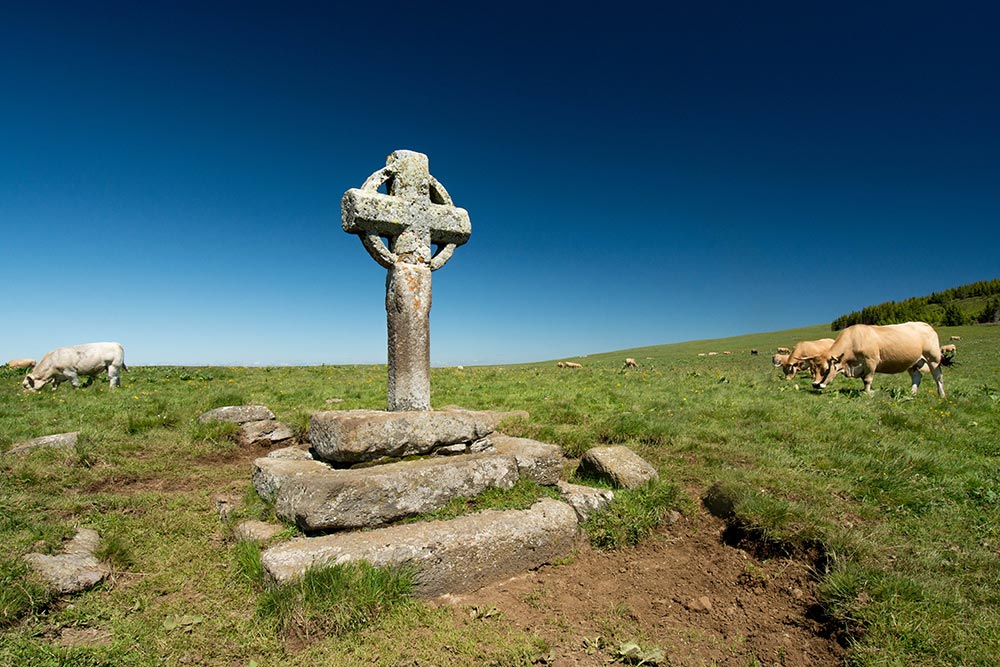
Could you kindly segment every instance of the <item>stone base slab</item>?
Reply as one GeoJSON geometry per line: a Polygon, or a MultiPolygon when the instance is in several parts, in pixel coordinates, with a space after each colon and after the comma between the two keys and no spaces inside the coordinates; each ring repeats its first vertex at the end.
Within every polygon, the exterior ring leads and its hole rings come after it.
{"type": "Polygon", "coordinates": [[[308,568],[334,565],[347,562],[364,561],[380,567],[412,567],[415,571],[415,595],[428,598],[448,593],[468,592],[562,558],[574,549],[579,534],[576,512],[567,504],[551,499],[542,499],[527,510],[490,510],[449,520],[396,526],[375,530],[302,538],[270,548],[262,554],[260,561],[270,582],[281,584],[302,576],[308,568]]]}
{"type": "Polygon", "coordinates": [[[335,463],[347,464],[373,461],[384,458],[427,454],[440,447],[478,441],[492,433],[495,421],[470,411],[413,411],[391,412],[368,410],[320,411],[310,417],[309,440],[318,458],[335,463]]]}
{"type": "Polygon", "coordinates": [[[380,526],[402,518],[439,509],[456,497],[472,497],[492,488],[509,489],[518,480],[518,464],[514,456],[495,453],[482,453],[393,463],[362,468],[337,470],[317,461],[265,457],[256,460],[253,480],[259,494],[266,499],[274,498],[276,515],[308,532],[380,526]]]}

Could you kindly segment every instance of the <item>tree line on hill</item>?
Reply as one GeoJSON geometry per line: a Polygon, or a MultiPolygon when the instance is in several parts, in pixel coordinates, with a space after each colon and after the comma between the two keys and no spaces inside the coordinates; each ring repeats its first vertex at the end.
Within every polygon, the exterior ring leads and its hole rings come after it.
{"type": "Polygon", "coordinates": [[[881,325],[914,321],[923,321],[933,325],[948,326],[957,326],[974,323],[1000,323],[1000,278],[987,281],[981,281],[933,293],[927,296],[910,298],[899,302],[891,301],[867,307],[836,318],[831,324],[831,329],[837,331],[855,324],[881,325]],[[987,298],[982,309],[970,311],[961,307],[960,302],[975,298],[987,298]]]}

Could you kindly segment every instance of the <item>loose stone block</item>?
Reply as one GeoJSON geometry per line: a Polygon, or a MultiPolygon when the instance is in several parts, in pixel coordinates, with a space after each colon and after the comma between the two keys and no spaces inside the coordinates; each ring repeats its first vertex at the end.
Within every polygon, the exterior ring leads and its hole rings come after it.
{"type": "Polygon", "coordinates": [[[282,422],[272,419],[247,422],[241,425],[236,435],[237,442],[243,446],[271,446],[284,443],[294,438],[294,433],[291,428],[282,422]]]}
{"type": "Polygon", "coordinates": [[[573,484],[561,481],[557,485],[563,501],[568,503],[576,512],[581,523],[587,521],[591,515],[602,510],[613,500],[614,494],[612,490],[573,484]]]}
{"type": "Polygon", "coordinates": [[[545,443],[526,438],[519,438],[498,434],[494,434],[490,439],[496,451],[500,453],[513,455],[517,460],[519,475],[543,485],[554,485],[560,480],[563,463],[562,451],[559,446],[545,443]]]}
{"type": "Polygon", "coordinates": [[[378,460],[387,457],[402,457],[429,453],[438,447],[471,442],[482,439],[494,430],[489,422],[470,412],[448,411],[423,411],[389,412],[366,410],[317,412],[310,417],[309,440],[319,458],[336,463],[353,463],[378,460]]]}
{"type": "Polygon", "coordinates": [[[308,445],[298,444],[277,449],[270,451],[267,455],[268,458],[277,458],[307,460],[312,460],[313,457],[309,450],[308,445]]]}
{"type": "Polygon", "coordinates": [[[72,449],[76,446],[78,440],[79,432],[69,432],[71,433],[55,434],[41,437],[14,444],[7,453],[11,455],[23,455],[32,450],[43,448],[72,449]]]}
{"type": "Polygon", "coordinates": [[[297,539],[271,548],[262,554],[261,562],[268,580],[280,584],[302,576],[309,567],[330,566],[347,562],[365,561],[379,567],[412,567],[416,571],[414,594],[423,597],[432,597],[448,593],[468,592],[562,558],[575,548],[578,535],[577,515],[569,505],[550,499],[542,499],[527,510],[490,510],[449,520],[403,525],[374,530],[297,539]]]}
{"type": "Polygon", "coordinates": [[[658,473],[650,464],[626,447],[622,446],[610,446],[608,447],[596,447],[587,451],[582,458],[579,467],[579,474],[583,476],[590,476],[607,480],[617,487],[622,488],[634,488],[642,486],[651,481],[659,478],[658,473]]]}
{"type": "Polygon", "coordinates": [[[234,423],[240,425],[249,422],[275,419],[275,415],[265,406],[251,405],[245,406],[227,406],[214,409],[200,415],[198,419],[199,423],[205,423],[211,421],[221,421],[234,423]]]}
{"type": "Polygon", "coordinates": [[[471,497],[492,488],[509,489],[518,479],[517,462],[513,456],[491,453],[407,461],[358,469],[336,470],[314,461],[262,458],[255,461],[254,481],[262,497],[274,497],[276,514],[281,520],[293,522],[306,532],[379,526],[401,518],[435,510],[457,497],[471,497]]]}
{"type": "Polygon", "coordinates": [[[99,536],[96,531],[89,529],[79,529],[76,535],[66,546],[63,553],[55,556],[36,553],[25,554],[24,558],[41,577],[56,591],[63,594],[75,593],[92,587],[104,579],[110,571],[94,554],[99,544],[99,536]]]}

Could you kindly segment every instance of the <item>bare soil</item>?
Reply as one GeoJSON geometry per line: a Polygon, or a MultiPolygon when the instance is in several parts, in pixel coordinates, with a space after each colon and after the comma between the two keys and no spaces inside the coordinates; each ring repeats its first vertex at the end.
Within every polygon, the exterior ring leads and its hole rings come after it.
{"type": "Polygon", "coordinates": [[[466,623],[482,622],[486,618],[499,618],[544,638],[550,650],[536,662],[554,667],[606,666],[626,643],[636,643],[645,654],[659,647],[664,655],[660,665],[684,666],[717,665],[722,666],[781,665],[787,667],[843,666],[845,651],[819,618],[815,584],[807,564],[787,558],[761,559],[724,543],[724,522],[703,511],[669,525],[638,547],[605,553],[585,546],[570,564],[548,566],[468,595],[445,598],[466,623]]]}

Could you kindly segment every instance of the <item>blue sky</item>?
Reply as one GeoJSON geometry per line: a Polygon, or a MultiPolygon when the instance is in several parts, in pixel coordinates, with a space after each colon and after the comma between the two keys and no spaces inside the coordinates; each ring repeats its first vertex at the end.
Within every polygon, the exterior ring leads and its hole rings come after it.
{"type": "Polygon", "coordinates": [[[0,280],[6,324],[0,332],[0,357],[38,357],[55,346],[108,339],[122,341],[130,364],[385,363],[384,271],[340,225],[340,199],[401,147],[428,153],[432,173],[471,216],[473,237],[433,279],[432,360],[435,365],[519,362],[817,324],[872,303],[918,295],[1000,275],[1000,41],[994,36],[1000,13],[989,3],[622,3],[586,10],[581,4],[457,3],[137,3],[7,4],[0,22],[0,280]]]}

